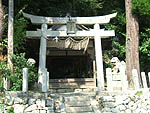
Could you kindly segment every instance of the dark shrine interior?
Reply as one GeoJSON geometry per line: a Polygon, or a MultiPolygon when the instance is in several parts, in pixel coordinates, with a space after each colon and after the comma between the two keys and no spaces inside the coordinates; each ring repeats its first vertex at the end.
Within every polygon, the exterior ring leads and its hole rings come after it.
{"type": "Polygon", "coordinates": [[[89,56],[85,55],[81,56],[53,56],[47,57],[47,68],[50,74],[50,78],[52,79],[63,78],[91,78],[93,74],[92,73],[92,62],[90,60],[89,56]]]}

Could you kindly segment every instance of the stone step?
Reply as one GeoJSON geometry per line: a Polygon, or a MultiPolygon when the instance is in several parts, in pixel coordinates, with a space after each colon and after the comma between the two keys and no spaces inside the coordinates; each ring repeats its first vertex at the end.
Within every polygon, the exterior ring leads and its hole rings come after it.
{"type": "Polygon", "coordinates": [[[73,96],[71,97],[64,97],[65,102],[73,102],[71,101],[76,102],[79,101],[77,102],[82,101],[90,101],[90,97],[86,96],[73,96]]]}
{"type": "Polygon", "coordinates": [[[83,112],[81,113],[86,112],[93,112],[92,107],[90,106],[76,107],[70,107],[66,106],[66,112],[70,113],[83,112]]]}
{"type": "Polygon", "coordinates": [[[74,107],[86,106],[90,106],[91,105],[90,101],[66,101],[65,104],[65,106],[74,107]]]}
{"type": "Polygon", "coordinates": [[[94,113],[94,112],[93,108],[91,104],[91,100],[94,96],[95,95],[91,95],[83,93],[79,93],[75,94],[69,95],[64,95],[63,98],[64,98],[64,102],[66,113],[94,113]]]}
{"type": "Polygon", "coordinates": [[[83,83],[85,82],[81,83],[50,83],[49,87],[52,88],[95,88],[96,86],[94,85],[97,85],[93,82],[89,82],[83,83]]]}
{"type": "Polygon", "coordinates": [[[97,90],[97,88],[50,88],[49,91],[51,93],[56,93],[54,94],[59,93],[71,93],[84,92],[85,93],[86,92],[91,93],[95,93],[97,90]]]}

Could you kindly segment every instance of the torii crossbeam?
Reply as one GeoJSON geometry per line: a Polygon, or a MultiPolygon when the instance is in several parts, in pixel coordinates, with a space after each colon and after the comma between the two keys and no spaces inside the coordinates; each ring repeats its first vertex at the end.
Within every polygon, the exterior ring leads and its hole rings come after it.
{"type": "MultiPolygon", "coordinates": [[[[49,17],[37,16],[25,13],[23,13],[23,16],[29,19],[30,19],[33,24],[42,24],[44,23],[50,25],[62,25],[67,23],[68,19],[67,17],[49,17]]],[[[71,19],[75,22],[77,23],[75,24],[90,25],[94,25],[95,23],[100,24],[106,24],[110,22],[110,19],[116,17],[117,13],[112,13],[114,14],[104,15],[106,16],[101,16],[85,17],[71,17],[71,19]]]]}

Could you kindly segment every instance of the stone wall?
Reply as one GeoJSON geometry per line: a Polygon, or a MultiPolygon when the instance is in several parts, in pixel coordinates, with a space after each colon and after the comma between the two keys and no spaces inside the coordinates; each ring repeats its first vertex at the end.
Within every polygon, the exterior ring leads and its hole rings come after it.
{"type": "Polygon", "coordinates": [[[100,96],[98,97],[99,103],[99,107],[102,113],[150,113],[150,92],[137,91],[137,92],[130,94],[111,95],[105,96],[100,96]]]}
{"type": "MultiPolygon", "coordinates": [[[[66,113],[65,103],[64,98],[69,98],[65,96],[67,95],[58,94],[42,93],[37,93],[29,92],[31,93],[15,92],[6,92],[5,96],[1,97],[0,98],[0,113],[7,113],[8,110],[13,109],[14,113],[66,113]]],[[[147,89],[147,91],[134,91],[131,93],[127,93],[106,92],[102,92],[97,95],[93,96],[94,101],[91,101],[97,103],[97,102],[100,104],[96,104],[99,109],[100,112],[95,112],[95,113],[150,113],[150,93],[147,89]]],[[[71,96],[72,94],[69,95],[73,98],[75,97],[71,96]]],[[[84,102],[85,104],[87,103],[85,102],[84,102]]]]}
{"type": "Polygon", "coordinates": [[[8,109],[13,109],[14,113],[54,113],[54,99],[50,97],[45,93],[44,94],[36,93],[31,93],[29,94],[21,92],[6,92],[5,96],[0,99],[0,107],[1,105],[0,113],[7,113],[6,111],[10,110],[8,109]]]}

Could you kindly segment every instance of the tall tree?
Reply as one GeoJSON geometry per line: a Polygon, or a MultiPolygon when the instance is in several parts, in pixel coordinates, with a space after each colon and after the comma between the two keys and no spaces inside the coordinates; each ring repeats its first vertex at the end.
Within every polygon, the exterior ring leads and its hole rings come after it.
{"type": "MultiPolygon", "coordinates": [[[[4,15],[2,5],[2,0],[0,0],[0,40],[2,40],[2,36],[4,24],[4,20],[3,22],[4,19],[3,18],[4,15]]],[[[3,50],[2,47],[0,47],[0,57],[1,59],[2,51],[3,50]]]]}
{"type": "Polygon", "coordinates": [[[2,36],[4,29],[4,21],[7,14],[4,13],[3,9],[2,0],[0,0],[0,40],[2,40],[2,36]]]}
{"type": "MultiPolygon", "coordinates": [[[[132,0],[125,0],[126,14],[126,68],[127,78],[129,83],[129,87],[133,88],[134,83],[133,80],[132,73],[132,69],[137,69],[139,75],[140,70],[139,67],[139,53],[138,49],[139,45],[139,28],[138,17],[137,15],[132,13],[132,0]]],[[[140,74],[139,76],[139,81],[140,79],[140,74]]]]}
{"type": "MultiPolygon", "coordinates": [[[[8,64],[11,71],[13,72],[13,64],[11,58],[11,54],[13,54],[13,33],[14,29],[13,31],[14,16],[14,0],[9,0],[9,7],[8,22],[8,64]]],[[[8,80],[8,88],[10,88],[10,84],[8,80]]]]}

